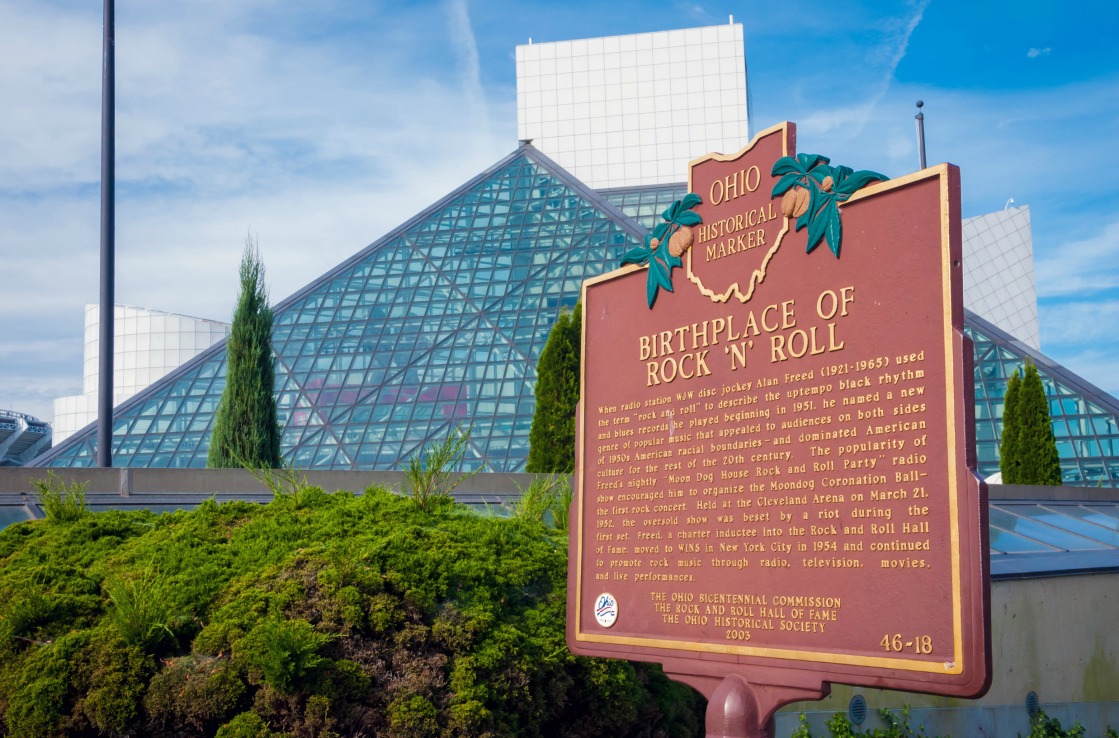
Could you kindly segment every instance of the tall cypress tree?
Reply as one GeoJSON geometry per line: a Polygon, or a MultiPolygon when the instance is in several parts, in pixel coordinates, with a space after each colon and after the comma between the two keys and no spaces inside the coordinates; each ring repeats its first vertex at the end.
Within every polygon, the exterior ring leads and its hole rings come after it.
{"type": "Polygon", "coordinates": [[[577,303],[572,314],[561,313],[553,327],[538,362],[535,392],[536,405],[530,432],[530,445],[526,468],[529,473],[569,473],[574,470],[575,448],[575,417],[579,394],[581,358],[581,303],[577,303]]]}
{"type": "Polygon", "coordinates": [[[1035,365],[1027,361],[1021,380],[1017,371],[1008,384],[1007,396],[1004,402],[1003,437],[1000,453],[1003,482],[1009,484],[1058,485],[1062,482],[1060,463],[1047,400],[1042,381],[1035,365]]]}
{"type": "Polygon", "coordinates": [[[1020,432],[1018,440],[1021,475],[1020,483],[1042,485],[1061,485],[1061,468],[1048,403],[1040,376],[1035,365],[1027,362],[1019,393],[1017,410],[1020,432]]]}
{"type": "Polygon", "coordinates": [[[1006,392],[1004,399],[1002,422],[1002,434],[1000,446],[1000,467],[1002,482],[1006,484],[1016,483],[1019,473],[1020,462],[1018,458],[1018,447],[1019,425],[1017,409],[1021,378],[1019,370],[1015,369],[1014,373],[1008,379],[1006,392]]]}
{"type": "Polygon", "coordinates": [[[227,343],[227,361],[226,384],[217,410],[207,463],[209,468],[277,468],[281,466],[280,435],[274,391],[275,371],[271,339],[273,316],[264,282],[264,268],[257,245],[251,235],[247,239],[240,267],[241,290],[233,317],[232,330],[227,343]]]}

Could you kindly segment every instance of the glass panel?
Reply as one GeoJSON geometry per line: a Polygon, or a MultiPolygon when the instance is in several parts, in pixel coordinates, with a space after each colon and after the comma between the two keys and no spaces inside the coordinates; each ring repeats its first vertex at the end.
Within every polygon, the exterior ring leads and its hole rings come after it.
{"type": "Polygon", "coordinates": [[[4,528],[10,525],[32,519],[31,511],[25,506],[0,506],[0,528],[4,528]]]}
{"type": "MultiPolygon", "coordinates": [[[[998,506],[1016,514],[1025,516],[1043,523],[1110,546],[1119,547],[1119,528],[1101,526],[1086,518],[1078,506],[1070,505],[1057,506],[1002,504],[998,506]]],[[[1111,518],[1112,523],[1119,522],[1111,518]]]]}
{"type": "Polygon", "coordinates": [[[1065,550],[1085,550],[1107,548],[1097,540],[1091,540],[1045,523],[1031,517],[1024,517],[1012,514],[999,506],[992,505],[990,509],[990,527],[1016,533],[1055,548],[1065,550]]]}
{"type": "Polygon", "coordinates": [[[1105,506],[1085,505],[1065,508],[1061,510],[1075,516],[1112,531],[1119,531],[1119,507],[1112,505],[1105,506]]]}

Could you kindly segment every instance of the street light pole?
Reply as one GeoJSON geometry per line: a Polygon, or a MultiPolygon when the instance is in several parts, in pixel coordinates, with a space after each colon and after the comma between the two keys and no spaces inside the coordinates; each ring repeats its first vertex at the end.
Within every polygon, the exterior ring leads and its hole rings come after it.
{"type": "Polygon", "coordinates": [[[99,357],[98,430],[97,437],[97,466],[112,467],[112,440],[114,341],[115,201],[115,39],[114,0],[104,0],[103,61],[101,199],[99,357]]]}
{"type": "Polygon", "coordinates": [[[918,145],[920,170],[926,169],[925,135],[924,134],[924,115],[922,109],[924,104],[922,100],[917,100],[916,105],[919,112],[915,115],[918,145]]]}

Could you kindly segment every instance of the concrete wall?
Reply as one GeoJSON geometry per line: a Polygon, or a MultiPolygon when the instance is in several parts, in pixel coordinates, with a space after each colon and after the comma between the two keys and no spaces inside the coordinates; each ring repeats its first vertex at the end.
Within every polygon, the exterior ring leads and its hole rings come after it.
{"type": "Polygon", "coordinates": [[[1036,693],[1045,712],[1060,719],[1067,728],[1076,719],[1087,727],[1087,736],[1103,736],[1108,726],[1119,728],[1119,586],[1119,572],[1071,576],[997,581],[991,586],[993,680],[988,694],[977,700],[964,700],[833,684],[831,696],[819,702],[796,703],[785,708],[778,720],[778,736],[790,736],[799,712],[807,712],[816,736],[829,736],[823,724],[834,712],[846,712],[853,695],[862,693],[872,714],[880,708],[912,707],[912,725],[924,724],[928,735],[1012,737],[1030,732],[1025,702],[1030,691],[1036,693]]]}
{"type": "MultiPolygon", "coordinates": [[[[302,481],[329,491],[344,490],[360,492],[371,486],[384,486],[398,491],[404,488],[403,472],[342,471],[273,471],[265,475],[242,469],[139,469],[117,468],[69,468],[47,469],[24,467],[0,468],[0,503],[11,504],[34,499],[34,480],[46,480],[50,471],[64,484],[87,483],[86,494],[88,504],[126,506],[147,503],[192,503],[215,495],[220,500],[239,498],[264,501],[273,496],[269,484],[274,484],[288,492],[291,480],[302,481]]],[[[534,474],[483,473],[470,476],[455,490],[453,496],[464,504],[499,504],[516,497],[530,485],[534,474]]]]}
{"type": "MultiPolygon", "coordinates": [[[[243,469],[95,468],[68,468],[0,467],[0,494],[31,493],[34,489],[32,480],[45,479],[50,470],[64,483],[89,482],[87,492],[93,494],[219,494],[226,496],[240,494],[270,494],[268,487],[255,473],[243,469]]],[[[1064,501],[1069,500],[1119,500],[1119,489],[1059,486],[989,485],[990,500],[1064,501]]],[[[358,492],[373,484],[401,489],[404,476],[402,472],[349,470],[295,470],[290,474],[329,491],[342,489],[358,492]]],[[[515,495],[530,483],[534,474],[488,473],[475,474],[464,482],[459,491],[471,494],[515,495]]],[[[271,473],[274,479],[282,481],[290,472],[278,470],[271,473]]]]}

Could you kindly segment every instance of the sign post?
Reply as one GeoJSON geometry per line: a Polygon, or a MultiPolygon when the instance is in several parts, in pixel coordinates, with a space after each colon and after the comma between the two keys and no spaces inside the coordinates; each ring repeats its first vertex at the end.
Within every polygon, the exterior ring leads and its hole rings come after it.
{"type": "Polygon", "coordinates": [[[625,257],[626,266],[583,284],[583,350],[575,502],[571,512],[568,643],[579,654],[660,662],[670,676],[698,688],[709,700],[708,736],[766,736],[772,713],[787,702],[824,697],[832,682],[968,697],[985,693],[990,679],[989,588],[986,488],[974,473],[972,351],[963,329],[959,171],[946,164],[897,179],[831,164],[825,157],[795,153],[795,126],[786,123],[763,132],[738,154],[706,156],[690,163],[689,194],[664,212],[664,223],[625,257]]]}

